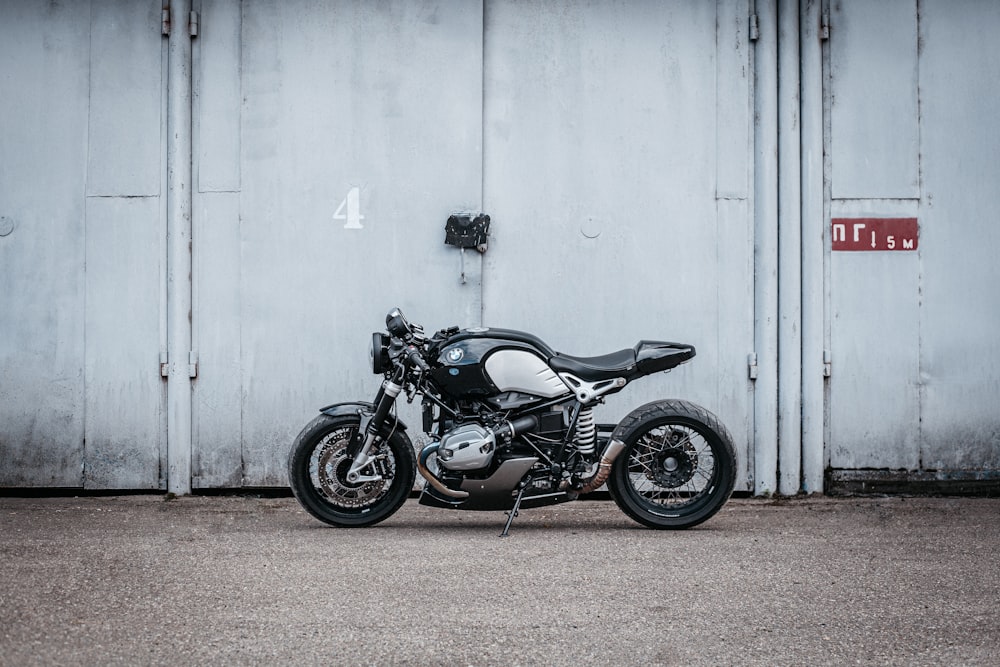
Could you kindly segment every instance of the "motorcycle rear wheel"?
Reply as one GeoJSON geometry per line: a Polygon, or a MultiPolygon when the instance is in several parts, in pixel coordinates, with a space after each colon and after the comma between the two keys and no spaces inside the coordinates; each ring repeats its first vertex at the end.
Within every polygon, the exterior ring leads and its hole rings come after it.
{"type": "Polygon", "coordinates": [[[655,529],[684,529],[700,524],[715,514],[730,497],[735,483],[736,459],[731,436],[715,415],[699,406],[683,400],[667,400],[650,403],[634,410],[618,425],[613,436],[626,445],[616,460],[608,480],[608,489],[621,510],[638,522],[655,529]]]}
{"type": "Polygon", "coordinates": [[[362,471],[363,475],[382,478],[374,481],[348,482],[346,475],[352,462],[346,453],[347,444],[360,427],[360,417],[356,415],[332,416],[321,414],[306,426],[297,437],[289,454],[288,465],[289,482],[294,495],[306,511],[319,520],[331,525],[343,527],[369,526],[388,518],[401,507],[413,487],[415,476],[415,457],[411,442],[404,432],[387,425],[376,440],[370,454],[376,460],[362,471]]]}

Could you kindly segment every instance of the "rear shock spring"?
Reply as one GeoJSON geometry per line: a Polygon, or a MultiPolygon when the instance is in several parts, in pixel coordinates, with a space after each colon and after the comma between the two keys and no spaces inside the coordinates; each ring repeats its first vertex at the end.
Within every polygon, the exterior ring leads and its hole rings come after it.
{"type": "Polygon", "coordinates": [[[582,454],[587,455],[591,454],[595,451],[596,435],[597,431],[592,408],[589,407],[581,409],[577,419],[575,437],[575,441],[578,449],[582,454]]]}

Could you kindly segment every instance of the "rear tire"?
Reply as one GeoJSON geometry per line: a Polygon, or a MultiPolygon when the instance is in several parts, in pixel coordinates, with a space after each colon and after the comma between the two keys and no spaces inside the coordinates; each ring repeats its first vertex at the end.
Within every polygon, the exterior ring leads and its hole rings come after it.
{"type": "Polygon", "coordinates": [[[736,458],[731,436],[715,415],[699,406],[683,400],[667,400],[650,403],[634,410],[617,426],[612,437],[623,442],[625,447],[614,463],[608,483],[612,496],[623,512],[638,522],[655,529],[684,529],[700,524],[715,514],[731,495],[735,482],[736,458]]]}
{"type": "Polygon", "coordinates": [[[415,457],[411,442],[404,432],[388,423],[376,440],[369,454],[377,459],[361,472],[368,476],[380,476],[381,480],[358,483],[348,482],[345,475],[352,462],[346,454],[346,446],[360,427],[360,417],[356,415],[332,416],[321,414],[306,426],[297,437],[289,454],[288,465],[289,482],[293,493],[304,509],[319,520],[334,526],[349,527],[369,526],[388,518],[402,506],[413,487],[415,476],[415,457]]]}

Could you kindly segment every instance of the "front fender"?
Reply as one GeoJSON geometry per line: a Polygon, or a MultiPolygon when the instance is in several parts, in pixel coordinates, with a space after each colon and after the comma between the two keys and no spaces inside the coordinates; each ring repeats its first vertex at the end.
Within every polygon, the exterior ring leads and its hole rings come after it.
{"type": "MultiPolygon", "coordinates": [[[[366,402],[345,402],[333,404],[320,409],[320,413],[334,417],[356,415],[361,411],[369,413],[373,413],[375,409],[374,403],[366,402]]],[[[394,415],[390,414],[386,418],[387,423],[392,424],[394,428],[398,428],[403,431],[407,430],[407,425],[394,415]]]]}

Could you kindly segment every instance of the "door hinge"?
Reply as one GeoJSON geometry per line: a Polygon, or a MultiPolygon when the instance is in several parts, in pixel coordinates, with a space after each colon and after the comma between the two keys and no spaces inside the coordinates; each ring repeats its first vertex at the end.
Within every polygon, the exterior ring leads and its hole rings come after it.
{"type": "Polygon", "coordinates": [[[748,355],[748,375],[750,380],[756,380],[758,376],[757,353],[752,353],[748,355]]]}
{"type": "MultiPolygon", "coordinates": [[[[199,17],[197,11],[191,11],[189,15],[188,34],[192,37],[198,36],[199,22],[199,17]]],[[[170,9],[163,9],[161,15],[161,29],[162,35],[167,36],[171,35],[171,30],[170,9]]]]}
{"type": "MultiPolygon", "coordinates": [[[[188,367],[188,376],[193,379],[198,377],[198,353],[194,351],[189,352],[188,367]]],[[[159,356],[160,376],[165,378],[169,377],[170,364],[167,352],[163,351],[159,356]]]]}
{"type": "Polygon", "coordinates": [[[749,18],[749,37],[750,41],[757,41],[759,38],[759,29],[758,16],[755,14],[751,14],[749,18]]]}
{"type": "Polygon", "coordinates": [[[823,355],[823,377],[827,378],[831,377],[832,373],[832,354],[830,350],[824,350],[823,355]]]}
{"type": "Polygon", "coordinates": [[[829,40],[830,34],[830,20],[829,9],[824,9],[821,15],[821,22],[819,36],[821,41],[829,40]]]}

